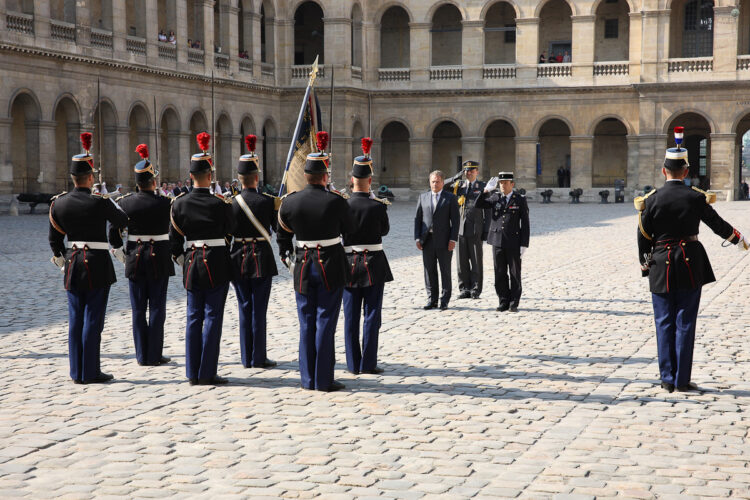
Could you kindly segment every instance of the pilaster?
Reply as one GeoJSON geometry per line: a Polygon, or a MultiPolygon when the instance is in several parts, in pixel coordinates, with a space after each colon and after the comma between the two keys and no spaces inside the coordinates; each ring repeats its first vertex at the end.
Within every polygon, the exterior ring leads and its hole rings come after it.
{"type": "Polygon", "coordinates": [[[593,136],[570,136],[571,158],[571,188],[591,189],[592,185],[593,136]]]}
{"type": "Polygon", "coordinates": [[[537,189],[537,178],[536,167],[537,163],[536,152],[538,137],[515,137],[515,178],[515,182],[518,188],[523,188],[529,191],[537,189]]]}

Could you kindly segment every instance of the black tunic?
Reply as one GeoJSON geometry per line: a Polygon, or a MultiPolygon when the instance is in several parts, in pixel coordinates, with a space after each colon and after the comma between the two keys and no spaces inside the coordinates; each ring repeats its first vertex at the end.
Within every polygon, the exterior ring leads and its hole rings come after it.
{"type": "Polygon", "coordinates": [[[489,209],[476,207],[476,202],[483,192],[486,183],[477,179],[469,186],[468,180],[463,180],[459,177],[463,174],[461,173],[446,181],[444,190],[454,193],[455,182],[459,182],[459,186],[455,191],[456,196],[460,199],[463,197],[463,204],[460,208],[461,220],[459,230],[459,236],[463,236],[467,238],[484,240],[487,238],[491,219],[489,209]]]}
{"type": "MultiPolygon", "coordinates": [[[[147,235],[160,235],[169,233],[170,223],[170,199],[153,192],[141,191],[121,196],[116,200],[121,209],[128,215],[129,221],[127,227],[129,236],[126,251],[125,274],[127,278],[135,280],[156,280],[175,275],[174,266],[170,257],[170,241],[138,241],[132,236],[147,235]]],[[[109,238],[115,248],[123,245],[121,232],[111,225],[109,233],[109,238]]]]}
{"type": "Polygon", "coordinates": [[[241,196],[263,228],[270,234],[276,227],[276,214],[274,208],[274,197],[258,193],[256,189],[245,189],[233,198],[232,209],[236,224],[234,235],[234,241],[231,252],[234,279],[240,279],[263,278],[278,275],[278,270],[272,248],[255,227],[237,201],[237,196],[241,196]]]}
{"type": "Polygon", "coordinates": [[[173,200],[171,211],[172,224],[170,228],[170,236],[171,252],[174,257],[185,254],[185,260],[183,266],[183,284],[187,290],[205,290],[228,283],[232,275],[228,246],[209,246],[183,249],[185,241],[220,239],[229,240],[234,229],[234,218],[231,206],[231,200],[225,200],[219,196],[211,194],[208,188],[195,187],[188,194],[182,194],[173,200]]]}
{"type": "Polygon", "coordinates": [[[307,294],[310,265],[316,265],[328,291],[345,286],[349,281],[349,275],[345,253],[341,244],[317,248],[293,248],[292,235],[299,241],[328,240],[356,230],[348,203],[341,195],[328,191],[321,185],[308,185],[302,190],[283,197],[278,217],[279,227],[277,238],[282,258],[288,253],[295,253],[294,283],[296,292],[307,294]]]}
{"type": "Polygon", "coordinates": [[[124,228],[128,221],[127,215],[115,205],[113,201],[91,192],[89,188],[76,188],[71,192],[61,194],[54,198],[50,205],[49,220],[49,244],[55,256],[65,255],[64,280],[65,289],[82,291],[109,286],[117,280],[108,250],[95,250],[83,248],[65,248],[64,239],[67,235],[68,242],[107,242],[107,221],[117,229],[124,228]]]}
{"type": "Polygon", "coordinates": [[[512,192],[509,202],[504,202],[505,195],[498,191],[490,193],[483,193],[476,201],[476,208],[491,208],[491,220],[487,242],[493,246],[508,249],[518,249],[529,246],[530,233],[529,222],[529,211],[526,199],[515,191],[512,192]]]}
{"type": "MultiPolygon", "coordinates": [[[[355,231],[343,235],[344,246],[375,244],[382,243],[382,237],[389,233],[389,221],[387,213],[387,206],[381,201],[370,199],[369,193],[359,192],[354,192],[348,201],[355,224],[355,231]]],[[[394,280],[384,251],[379,251],[353,252],[347,253],[347,259],[350,272],[348,287],[365,287],[394,280]]]]}

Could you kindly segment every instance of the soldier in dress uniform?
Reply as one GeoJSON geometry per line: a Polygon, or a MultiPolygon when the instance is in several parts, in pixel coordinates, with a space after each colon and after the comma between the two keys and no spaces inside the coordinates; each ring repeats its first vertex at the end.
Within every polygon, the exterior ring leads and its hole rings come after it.
{"type": "Polygon", "coordinates": [[[241,356],[242,363],[244,367],[268,368],[275,367],[277,363],[268,359],[266,352],[266,315],[271,291],[272,277],[278,274],[275,258],[271,244],[270,231],[276,227],[275,197],[260,193],[258,189],[259,177],[258,156],[254,153],[257,140],[256,135],[247,135],[245,140],[249,153],[240,157],[238,164],[238,174],[243,190],[233,198],[232,209],[236,224],[231,255],[234,277],[232,281],[238,300],[241,356]]]}
{"type": "Polygon", "coordinates": [[[362,139],[363,155],[354,159],[352,174],[353,193],[348,201],[355,223],[355,231],[344,233],[343,240],[351,276],[344,290],[343,300],[345,323],[345,342],[347,365],[349,371],[355,374],[363,373],[376,374],[382,373],[383,369],[377,366],[378,335],[381,324],[381,314],[385,282],[393,281],[393,277],[385,254],[383,250],[382,239],[389,231],[389,221],[387,211],[388,202],[376,197],[371,193],[372,175],[372,160],[369,155],[372,141],[369,137],[362,139]],[[362,348],[359,341],[360,319],[364,307],[362,348]]]}
{"type": "Polygon", "coordinates": [[[334,380],[334,336],[342,300],[343,290],[349,279],[346,257],[341,241],[341,235],[355,232],[355,227],[348,203],[340,194],[326,188],[329,180],[328,155],[324,152],[327,145],[327,133],[318,132],[318,152],[307,156],[304,169],[307,185],[303,190],[283,196],[278,216],[279,228],[277,236],[282,261],[293,263],[294,284],[300,327],[299,362],[302,388],[324,391],[336,391],[344,388],[343,384],[334,380]],[[292,237],[296,237],[296,250],[292,243],[292,237]]]}
{"type": "Polygon", "coordinates": [[[169,230],[170,226],[170,198],[161,195],[156,192],[156,177],[158,173],[149,160],[148,146],[142,143],[135,149],[143,159],[135,165],[135,179],[138,192],[121,196],[115,201],[129,217],[127,243],[123,251],[122,233],[111,225],[109,235],[115,257],[125,264],[125,274],[129,281],[129,290],[132,313],[133,335],[137,361],[140,365],[155,366],[167,363],[171,360],[163,356],[164,328],[169,277],[174,275],[174,266],[170,258],[169,230]]]}
{"type": "Polygon", "coordinates": [[[182,193],[172,202],[170,235],[171,253],[176,262],[183,267],[183,283],[187,291],[186,358],[186,373],[191,385],[227,384],[227,379],[217,376],[217,369],[225,303],[232,272],[227,241],[234,229],[234,219],[231,207],[231,200],[209,192],[213,174],[212,157],[207,153],[210,136],[204,132],[197,135],[197,139],[202,152],[192,156],[190,170],[193,188],[188,194],[182,193]]]}
{"type": "Polygon", "coordinates": [[[633,200],[639,213],[638,226],[638,249],[643,277],[648,275],[655,320],[661,386],[669,392],[697,390],[697,385],[691,382],[691,373],[696,324],[702,285],[716,281],[704,247],[697,238],[701,220],[728,244],[740,244],[741,249],[748,250],[748,242],[738,231],[720,217],[710,204],[715,200],[715,195],[684,184],[683,180],[688,174],[688,151],[680,147],[684,131],[683,127],[676,127],[674,133],[677,147],[667,149],[662,172],[666,179],[665,186],[633,200]]]}
{"type": "Polygon", "coordinates": [[[460,294],[458,299],[472,298],[477,299],[481,296],[483,281],[483,242],[487,239],[490,220],[489,210],[476,208],[475,204],[477,199],[482,193],[485,186],[483,181],[477,180],[479,164],[475,161],[468,160],[463,163],[463,170],[446,181],[444,189],[452,189],[454,195],[458,196],[458,201],[461,216],[457,246],[457,259],[458,281],[460,294]],[[461,180],[464,175],[467,180],[461,180]]]}
{"type": "Polygon", "coordinates": [[[49,241],[53,256],[51,261],[63,270],[64,287],[67,291],[69,316],[69,334],[68,338],[70,371],[70,377],[76,384],[101,383],[112,380],[114,376],[102,372],[100,368],[100,344],[110,287],[116,280],[107,242],[107,222],[119,229],[126,226],[129,218],[111,200],[91,192],[94,181],[93,159],[90,153],[92,134],[87,132],[80,135],[85,153],[74,156],[71,161],[70,172],[75,187],[72,192],[59,194],[51,200],[49,215],[49,241]]]}
{"type": "Polygon", "coordinates": [[[491,209],[491,220],[487,242],[492,245],[495,277],[495,289],[499,299],[499,305],[495,310],[517,312],[522,291],[521,280],[521,259],[524,252],[528,247],[530,235],[528,205],[524,196],[514,190],[514,176],[512,172],[500,172],[497,177],[490,179],[483,193],[477,200],[475,207],[491,209]],[[498,182],[501,189],[495,192],[498,182]]]}

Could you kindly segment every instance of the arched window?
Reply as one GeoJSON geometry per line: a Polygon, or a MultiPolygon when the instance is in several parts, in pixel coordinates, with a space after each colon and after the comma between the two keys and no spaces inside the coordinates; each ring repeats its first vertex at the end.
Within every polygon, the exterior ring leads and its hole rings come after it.
{"type": "Polygon", "coordinates": [[[540,13],[539,36],[539,44],[538,48],[540,52],[539,61],[541,64],[543,55],[546,63],[567,62],[572,62],[572,29],[571,8],[565,0],[552,0],[545,4],[540,13]],[[567,52],[568,58],[564,57],[567,52]]]}
{"type": "Polygon", "coordinates": [[[596,11],[595,42],[595,61],[627,61],[629,57],[629,13],[629,6],[626,0],[606,1],[600,1],[596,11]]]}
{"type": "Polygon", "coordinates": [[[709,57],[713,55],[713,20],[714,16],[713,9],[714,4],[712,0],[691,0],[685,5],[684,14],[684,24],[682,45],[683,49],[683,57],[709,57]]]}
{"type": "Polygon", "coordinates": [[[516,55],[516,34],[515,11],[509,3],[505,2],[498,2],[491,7],[488,11],[485,20],[484,37],[485,35],[485,64],[510,64],[515,63],[516,55]]]}
{"type": "Polygon", "coordinates": [[[362,11],[358,3],[352,8],[351,23],[351,66],[362,67],[362,11]]]}
{"type": "Polygon", "coordinates": [[[320,64],[324,64],[324,32],[323,11],[317,3],[313,2],[305,2],[298,7],[295,13],[294,40],[294,65],[305,65],[312,64],[317,56],[320,64]]]}
{"type": "Polygon", "coordinates": [[[438,66],[461,65],[462,61],[462,17],[460,11],[454,5],[446,4],[437,9],[433,15],[431,32],[432,36],[432,66],[438,66]]]}
{"type": "Polygon", "coordinates": [[[406,11],[402,7],[394,6],[388,9],[382,16],[380,24],[380,68],[408,68],[410,65],[410,38],[409,17],[406,11]]]}

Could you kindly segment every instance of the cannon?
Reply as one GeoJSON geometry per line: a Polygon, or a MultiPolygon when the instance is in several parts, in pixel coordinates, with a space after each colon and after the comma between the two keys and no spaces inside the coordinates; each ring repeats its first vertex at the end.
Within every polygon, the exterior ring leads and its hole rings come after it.
{"type": "Polygon", "coordinates": [[[600,200],[600,204],[605,204],[609,203],[608,200],[609,194],[610,196],[610,191],[608,190],[603,190],[598,193],[601,199],[600,200]]]}
{"type": "Polygon", "coordinates": [[[580,197],[583,193],[583,191],[581,188],[577,188],[575,189],[574,189],[569,192],[569,197],[570,195],[571,199],[570,203],[576,204],[580,203],[580,197]]]}
{"type": "Polygon", "coordinates": [[[29,204],[30,208],[30,214],[33,214],[36,206],[39,204],[46,204],[49,206],[54,195],[55,194],[43,193],[21,193],[16,197],[19,203],[25,203],[29,204]]]}
{"type": "Polygon", "coordinates": [[[539,193],[542,198],[542,203],[544,204],[551,203],[551,198],[553,194],[553,190],[549,189],[542,191],[539,193]]]}
{"type": "Polygon", "coordinates": [[[378,197],[388,199],[389,201],[393,201],[395,197],[394,193],[389,189],[388,189],[386,185],[381,185],[378,190],[378,197]]]}
{"type": "Polygon", "coordinates": [[[622,179],[616,179],[614,183],[615,203],[624,203],[624,193],[625,181],[622,179]]]}

